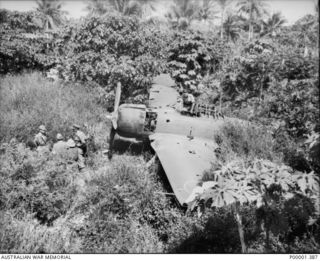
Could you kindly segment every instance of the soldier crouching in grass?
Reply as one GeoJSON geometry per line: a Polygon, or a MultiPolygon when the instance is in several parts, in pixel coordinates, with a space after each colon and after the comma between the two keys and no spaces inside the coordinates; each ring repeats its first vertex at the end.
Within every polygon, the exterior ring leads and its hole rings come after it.
{"type": "Polygon", "coordinates": [[[63,158],[65,157],[68,145],[67,146],[67,142],[65,142],[63,137],[62,134],[58,133],[56,137],[57,141],[53,146],[52,150],[52,154],[60,157],[63,158]]]}
{"type": "Polygon", "coordinates": [[[76,149],[77,147],[77,151],[78,155],[77,153],[78,159],[77,158],[78,164],[78,166],[80,171],[85,168],[85,163],[84,150],[82,149],[82,145],[83,146],[81,141],[79,137],[77,136],[74,137],[74,138],[76,149]]]}
{"type": "Polygon", "coordinates": [[[88,137],[84,132],[80,130],[80,126],[76,124],[75,123],[72,127],[74,140],[79,148],[82,149],[83,153],[83,154],[86,158],[87,154],[87,143],[88,137]],[[77,143],[78,140],[78,145],[77,143]]]}
{"type": "Polygon", "coordinates": [[[66,143],[67,146],[66,151],[65,158],[67,162],[67,163],[71,164],[78,161],[78,149],[74,140],[73,139],[69,139],[66,143]]]}
{"type": "Polygon", "coordinates": [[[40,154],[47,153],[49,153],[50,152],[49,147],[47,143],[48,140],[46,127],[44,125],[40,125],[39,127],[39,131],[35,136],[34,140],[34,144],[35,144],[37,148],[36,149],[40,154]]]}
{"type": "Polygon", "coordinates": [[[74,124],[72,129],[73,129],[74,136],[74,140],[78,149],[78,160],[79,170],[81,170],[85,168],[85,157],[87,157],[87,152],[88,154],[87,148],[87,144],[88,136],[84,134],[85,133],[80,130],[80,126],[75,124],[74,124]]]}

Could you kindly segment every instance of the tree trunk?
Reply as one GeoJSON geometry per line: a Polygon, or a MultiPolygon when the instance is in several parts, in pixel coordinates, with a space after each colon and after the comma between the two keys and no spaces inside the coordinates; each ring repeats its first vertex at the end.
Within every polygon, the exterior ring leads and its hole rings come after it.
{"type": "Polygon", "coordinates": [[[222,89],[222,85],[220,80],[220,90],[219,105],[219,110],[221,114],[222,112],[221,113],[222,110],[222,94],[223,96],[222,92],[223,94],[222,89]]]}
{"type": "Polygon", "coordinates": [[[253,37],[253,26],[251,21],[250,20],[249,29],[249,33],[248,40],[251,41],[253,37]]]}
{"type": "Polygon", "coordinates": [[[247,249],[244,238],[244,233],[242,224],[242,220],[241,215],[239,209],[240,203],[238,202],[236,202],[235,207],[235,216],[238,228],[239,235],[241,244],[242,252],[243,253],[247,253],[247,249]]]}
{"type": "Polygon", "coordinates": [[[269,253],[270,247],[270,234],[269,225],[266,225],[266,247],[267,253],[269,253]]]}
{"type": "Polygon", "coordinates": [[[248,40],[250,41],[253,37],[253,23],[252,25],[253,21],[252,7],[251,5],[249,16],[249,33],[248,40]]]}
{"type": "Polygon", "coordinates": [[[263,75],[261,76],[260,85],[260,96],[259,99],[261,103],[263,91],[264,75],[264,70],[265,72],[264,63],[263,66],[262,71],[263,75]]]}
{"type": "Polygon", "coordinates": [[[221,35],[220,36],[222,40],[224,36],[224,29],[223,25],[224,17],[224,10],[222,10],[221,21],[221,35]]]}
{"type": "Polygon", "coordinates": [[[304,51],[304,57],[307,57],[308,55],[308,48],[309,47],[305,46],[304,51]]]}

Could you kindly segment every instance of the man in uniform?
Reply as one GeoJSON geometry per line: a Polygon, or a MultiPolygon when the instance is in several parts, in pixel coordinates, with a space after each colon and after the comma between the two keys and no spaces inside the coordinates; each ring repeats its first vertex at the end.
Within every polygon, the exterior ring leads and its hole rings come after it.
{"type": "Polygon", "coordinates": [[[39,133],[36,134],[35,137],[34,141],[38,148],[40,146],[45,146],[47,142],[47,131],[45,126],[44,125],[40,125],[39,128],[39,133]]]}
{"type": "Polygon", "coordinates": [[[83,170],[81,169],[85,168],[85,160],[84,156],[85,158],[84,150],[82,148],[82,143],[79,137],[77,136],[75,136],[74,141],[75,141],[75,145],[77,149],[78,163],[79,170],[83,170]]]}
{"type": "Polygon", "coordinates": [[[49,147],[47,145],[47,131],[45,126],[44,125],[40,125],[39,128],[39,133],[36,134],[34,139],[34,143],[35,143],[37,147],[37,151],[41,153],[48,153],[49,151],[49,147]]]}
{"type": "Polygon", "coordinates": [[[53,154],[61,157],[65,157],[67,148],[67,143],[62,139],[64,139],[62,135],[59,132],[56,137],[57,141],[53,146],[52,151],[53,154]]]}
{"type": "Polygon", "coordinates": [[[83,155],[86,156],[87,154],[87,142],[88,136],[84,134],[85,133],[80,130],[80,126],[76,124],[74,124],[72,128],[73,129],[74,139],[78,147],[83,150],[83,155]]]}
{"type": "Polygon", "coordinates": [[[189,111],[192,115],[193,113],[195,104],[195,100],[194,96],[190,93],[186,93],[186,91],[183,95],[183,101],[184,105],[188,105],[186,106],[190,107],[189,111]]]}
{"type": "Polygon", "coordinates": [[[77,161],[78,161],[78,149],[74,140],[73,139],[69,139],[66,143],[66,159],[68,163],[73,163],[77,161]]]}

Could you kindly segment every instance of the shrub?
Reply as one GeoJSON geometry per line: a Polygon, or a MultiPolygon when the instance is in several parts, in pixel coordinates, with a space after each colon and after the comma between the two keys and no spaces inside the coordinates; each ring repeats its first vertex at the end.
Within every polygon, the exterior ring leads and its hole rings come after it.
{"type": "Polygon", "coordinates": [[[152,82],[152,78],[159,72],[162,57],[154,52],[157,42],[162,43],[161,33],[151,34],[141,27],[138,20],[132,17],[110,14],[97,17],[90,16],[84,19],[80,24],[62,29],[57,47],[63,54],[67,58],[61,61],[63,65],[61,71],[62,76],[67,80],[74,81],[96,82],[108,92],[113,91],[118,81],[122,82],[122,99],[138,97],[136,102],[144,101],[152,82]]]}
{"type": "Polygon", "coordinates": [[[266,251],[270,251],[270,233],[276,236],[283,235],[281,241],[285,243],[289,242],[292,243],[292,238],[299,237],[308,233],[307,227],[312,219],[316,214],[316,208],[318,208],[319,186],[319,180],[313,172],[308,173],[295,172],[287,166],[275,164],[266,160],[258,160],[256,159],[248,162],[234,161],[219,167],[211,169],[210,177],[205,177],[206,181],[194,192],[192,201],[189,203],[189,207],[192,211],[197,205],[200,209],[201,205],[216,208],[220,208],[226,206],[230,206],[235,216],[237,222],[242,249],[242,253],[247,251],[241,214],[240,206],[252,203],[256,203],[257,208],[256,215],[257,225],[261,227],[266,239],[266,251]]]}
{"type": "Polygon", "coordinates": [[[180,84],[185,89],[194,93],[199,94],[203,91],[200,83],[202,79],[206,74],[215,72],[218,68],[224,56],[228,49],[224,46],[220,40],[211,38],[207,38],[199,33],[189,31],[187,32],[177,32],[174,36],[174,40],[169,47],[168,66],[175,81],[180,84]]]}
{"type": "Polygon", "coordinates": [[[56,57],[53,51],[52,41],[50,36],[43,34],[42,27],[44,17],[38,12],[20,12],[1,9],[0,12],[0,21],[1,27],[0,32],[1,36],[0,57],[0,74],[13,73],[20,72],[27,69],[30,70],[45,70],[55,65],[56,57]]]}
{"type": "Polygon", "coordinates": [[[52,225],[52,222],[66,213],[72,203],[73,197],[76,191],[73,180],[75,176],[74,169],[67,168],[66,163],[56,161],[50,156],[40,155],[25,148],[21,143],[19,147],[10,144],[4,147],[4,153],[0,159],[2,163],[1,169],[2,193],[0,204],[1,209],[6,210],[11,210],[15,218],[21,218],[25,214],[34,214],[37,219],[43,224],[52,225]]]}
{"type": "Polygon", "coordinates": [[[220,148],[218,152],[218,159],[225,163],[235,158],[250,159],[257,157],[272,160],[280,160],[277,155],[273,149],[274,145],[274,141],[271,133],[269,129],[263,126],[249,122],[232,119],[233,120],[225,121],[225,122],[214,135],[214,139],[220,148]],[[265,137],[262,140],[261,137],[265,137]]]}
{"type": "Polygon", "coordinates": [[[58,221],[56,225],[51,227],[43,226],[29,214],[24,216],[23,220],[13,217],[11,213],[2,211],[1,213],[0,226],[0,236],[2,240],[0,240],[0,251],[3,253],[21,253],[19,254],[30,253],[40,254],[49,253],[79,253],[81,250],[81,246],[79,238],[75,237],[75,232],[70,224],[71,223],[58,221]]]}

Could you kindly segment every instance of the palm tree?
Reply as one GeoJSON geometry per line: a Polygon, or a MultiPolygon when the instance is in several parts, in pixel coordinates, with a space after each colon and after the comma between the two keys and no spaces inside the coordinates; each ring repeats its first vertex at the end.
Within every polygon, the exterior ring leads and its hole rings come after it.
{"type": "Polygon", "coordinates": [[[139,1],[129,0],[107,0],[107,5],[110,9],[115,11],[123,15],[129,15],[127,16],[134,15],[141,16],[142,12],[141,5],[137,2],[139,1]]]}
{"type": "Polygon", "coordinates": [[[230,0],[217,0],[218,3],[220,7],[221,11],[221,20],[220,24],[221,28],[220,35],[221,39],[223,39],[224,29],[224,20],[225,12],[230,3],[230,0]]]}
{"type": "Polygon", "coordinates": [[[298,32],[298,37],[299,43],[304,45],[304,56],[307,56],[309,52],[309,48],[315,47],[315,43],[318,50],[319,40],[319,29],[318,18],[315,16],[309,14],[298,20],[293,26],[294,30],[298,32]]]}
{"type": "Polygon", "coordinates": [[[140,5],[141,11],[141,15],[145,17],[146,17],[152,13],[152,11],[154,11],[156,10],[154,5],[156,2],[156,0],[134,0],[140,5]]]}
{"type": "Polygon", "coordinates": [[[304,56],[307,56],[309,52],[308,49],[307,45],[313,45],[315,42],[317,51],[319,48],[319,5],[318,1],[315,1],[315,15],[307,15],[303,18],[301,19],[300,26],[301,35],[300,39],[305,43],[305,47],[304,56]]]}
{"type": "Polygon", "coordinates": [[[249,26],[249,32],[248,36],[249,42],[253,37],[253,25],[255,21],[259,18],[261,18],[265,15],[268,14],[267,9],[266,3],[262,0],[238,0],[240,1],[237,3],[238,11],[241,15],[242,14],[246,15],[248,20],[249,26]]]}
{"type": "Polygon", "coordinates": [[[61,2],[58,0],[37,0],[37,4],[38,6],[36,10],[41,13],[44,17],[43,26],[45,30],[55,29],[57,26],[61,24],[64,18],[64,16],[67,12],[61,10],[61,6],[62,6],[61,2]]]}
{"type": "Polygon", "coordinates": [[[273,37],[279,34],[281,27],[288,21],[282,16],[281,12],[277,12],[277,13],[272,14],[272,16],[267,19],[269,20],[265,21],[261,20],[261,36],[266,36],[270,35],[273,37]]]}
{"type": "Polygon", "coordinates": [[[103,15],[109,12],[115,11],[122,14],[123,15],[128,15],[147,16],[151,11],[155,11],[155,9],[154,4],[156,0],[87,0],[88,4],[86,8],[86,10],[95,15],[103,15]]]}
{"type": "Polygon", "coordinates": [[[201,6],[200,6],[198,10],[197,19],[204,22],[212,21],[219,16],[215,15],[219,12],[217,11],[216,10],[216,6],[213,0],[202,0],[201,6]]]}
{"type": "Polygon", "coordinates": [[[227,38],[227,41],[231,40],[234,41],[240,37],[241,25],[242,22],[240,17],[237,15],[236,15],[229,12],[226,15],[226,17],[223,24],[223,28],[220,30],[224,30],[224,32],[227,38]]]}
{"type": "Polygon", "coordinates": [[[104,0],[89,0],[87,1],[88,3],[86,9],[90,13],[94,15],[102,15],[108,12],[109,10],[107,4],[108,3],[104,0]]]}
{"type": "Polygon", "coordinates": [[[174,0],[174,4],[171,7],[169,12],[165,15],[169,22],[173,27],[176,27],[183,30],[189,27],[192,21],[198,19],[199,7],[193,0],[174,0]]]}

